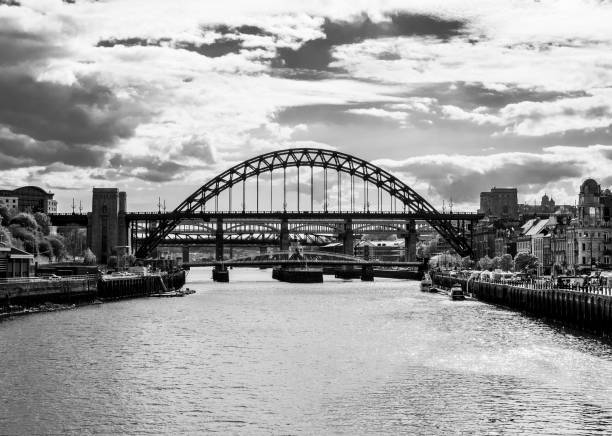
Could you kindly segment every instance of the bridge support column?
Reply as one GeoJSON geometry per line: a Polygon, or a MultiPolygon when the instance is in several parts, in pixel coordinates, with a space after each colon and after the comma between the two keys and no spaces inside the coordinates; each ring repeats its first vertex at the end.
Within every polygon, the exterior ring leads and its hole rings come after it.
{"type": "Polygon", "coordinates": [[[407,232],[405,235],[405,261],[410,262],[416,262],[416,252],[417,234],[414,220],[410,220],[406,222],[407,232]]]}
{"type": "Polygon", "coordinates": [[[223,260],[224,255],[223,232],[223,222],[222,218],[217,218],[216,228],[215,235],[215,260],[219,261],[223,260]]]}
{"type": "Polygon", "coordinates": [[[364,281],[374,281],[374,277],[373,268],[370,264],[366,266],[362,266],[361,276],[361,280],[364,281]]]}
{"type": "MultiPolygon", "coordinates": [[[[343,249],[343,253],[346,255],[354,256],[354,235],[352,225],[352,221],[350,218],[345,220],[344,225],[344,230],[342,235],[343,249]]],[[[342,267],[344,274],[348,277],[352,276],[354,269],[352,265],[347,265],[342,267]]]]}
{"type": "MultiPolygon", "coordinates": [[[[219,261],[223,261],[224,256],[223,233],[223,222],[222,218],[217,218],[215,237],[215,260],[219,261]]],[[[213,281],[218,282],[229,282],[229,272],[225,266],[215,266],[212,272],[213,281]]]]}
{"type": "Polygon", "coordinates": [[[342,237],[343,247],[343,251],[345,255],[354,256],[354,235],[352,227],[352,219],[346,219],[344,223],[344,231],[342,237]]]}
{"type": "Polygon", "coordinates": [[[190,251],[188,246],[183,246],[182,249],[182,262],[185,263],[189,263],[190,261],[190,251]]]}
{"type": "Polygon", "coordinates": [[[290,241],[289,240],[289,235],[288,220],[287,218],[283,218],[281,222],[280,235],[280,249],[281,251],[285,251],[289,250],[290,241]]]}

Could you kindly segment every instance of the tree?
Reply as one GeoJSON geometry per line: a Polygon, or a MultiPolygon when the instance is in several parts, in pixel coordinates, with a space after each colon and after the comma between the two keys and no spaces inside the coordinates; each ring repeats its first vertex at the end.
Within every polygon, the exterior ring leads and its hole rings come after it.
{"type": "Polygon", "coordinates": [[[63,232],[63,240],[67,253],[74,258],[77,256],[81,256],[85,250],[86,244],[86,229],[74,226],[63,232]]]}
{"type": "Polygon", "coordinates": [[[493,266],[493,262],[491,258],[486,255],[478,261],[478,265],[481,270],[491,270],[493,266]]]}
{"type": "Polygon", "coordinates": [[[66,250],[64,242],[62,237],[54,235],[50,235],[44,238],[49,242],[56,260],[62,260],[66,255],[66,250]]]}
{"type": "Polygon", "coordinates": [[[502,271],[510,271],[513,269],[514,263],[512,256],[509,254],[505,254],[501,256],[500,265],[500,269],[502,269],[502,271]]]}
{"type": "Polygon", "coordinates": [[[13,238],[13,245],[16,245],[14,240],[19,240],[24,250],[32,254],[37,255],[38,251],[37,252],[38,245],[37,240],[35,235],[32,231],[25,227],[23,227],[18,224],[10,224],[9,229],[13,238]]]}
{"type": "Polygon", "coordinates": [[[501,269],[501,257],[497,256],[492,259],[492,270],[501,269]]]}
{"type": "Polygon", "coordinates": [[[537,268],[538,264],[538,258],[534,255],[530,253],[526,252],[518,252],[514,259],[515,269],[522,272],[532,272],[537,268]]]}
{"type": "Polygon", "coordinates": [[[40,232],[44,235],[49,235],[50,231],[51,223],[50,218],[45,214],[40,212],[36,212],[33,216],[36,222],[38,228],[40,232]]]}
{"type": "Polygon", "coordinates": [[[461,268],[464,269],[470,269],[474,267],[475,263],[469,256],[468,256],[461,258],[461,268]]]}
{"type": "Polygon", "coordinates": [[[0,225],[0,241],[9,246],[13,246],[12,238],[11,234],[7,228],[0,225]]]}
{"type": "Polygon", "coordinates": [[[91,250],[92,249],[87,248],[84,253],[83,257],[84,259],[84,263],[87,265],[96,265],[97,263],[97,259],[95,255],[91,250]]]}
{"type": "Polygon", "coordinates": [[[12,213],[11,212],[5,205],[1,205],[0,208],[0,225],[8,225],[12,217],[12,213]]]}
{"type": "Polygon", "coordinates": [[[38,225],[33,215],[26,213],[21,212],[12,217],[9,222],[10,225],[16,225],[28,230],[32,232],[38,230],[38,225]]]}
{"type": "Polygon", "coordinates": [[[50,261],[52,260],[54,253],[51,245],[48,240],[44,239],[41,239],[37,241],[37,248],[39,255],[47,257],[50,261]]]}

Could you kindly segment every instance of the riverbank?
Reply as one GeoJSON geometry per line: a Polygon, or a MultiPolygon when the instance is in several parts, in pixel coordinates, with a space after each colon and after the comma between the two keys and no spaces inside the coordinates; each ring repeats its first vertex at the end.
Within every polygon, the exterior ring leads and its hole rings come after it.
{"type": "Polygon", "coordinates": [[[180,289],[185,284],[186,272],[181,270],[172,272],[146,275],[116,276],[72,276],[56,279],[34,278],[12,279],[0,283],[0,319],[36,313],[70,309],[82,305],[94,304],[106,301],[122,299],[143,297],[166,292],[170,289],[180,289]]]}
{"type": "Polygon", "coordinates": [[[485,282],[462,279],[436,274],[432,274],[433,281],[436,285],[448,287],[455,283],[461,284],[463,290],[481,301],[505,307],[549,320],[567,327],[606,338],[612,338],[612,296],[594,293],[563,289],[535,289],[502,283],[485,282]]]}

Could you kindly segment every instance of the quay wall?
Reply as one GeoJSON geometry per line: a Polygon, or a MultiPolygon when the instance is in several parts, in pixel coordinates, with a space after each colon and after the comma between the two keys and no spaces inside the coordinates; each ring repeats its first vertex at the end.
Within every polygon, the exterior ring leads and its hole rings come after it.
{"type": "Polygon", "coordinates": [[[607,295],[603,293],[588,292],[565,289],[534,289],[507,284],[484,282],[455,278],[437,275],[433,275],[432,279],[436,285],[448,287],[455,283],[460,283],[463,289],[479,300],[489,303],[500,305],[558,322],[569,327],[607,337],[612,337],[612,295],[607,295]]]}
{"type": "Polygon", "coordinates": [[[98,296],[100,299],[111,300],[144,296],[165,291],[171,288],[177,289],[181,287],[185,284],[186,276],[186,272],[181,270],[173,273],[164,273],[157,275],[149,275],[133,277],[111,277],[98,280],[98,296]]]}
{"type": "Polygon", "coordinates": [[[162,273],[158,275],[100,278],[93,276],[66,277],[61,279],[43,279],[35,278],[0,282],[0,313],[8,311],[11,305],[30,307],[48,302],[53,303],[71,303],[92,301],[96,299],[107,300],[112,300],[145,296],[172,288],[178,289],[185,284],[186,276],[185,270],[171,273],[162,273]]]}
{"type": "Polygon", "coordinates": [[[98,279],[94,276],[82,277],[69,278],[58,280],[41,279],[27,280],[13,280],[0,283],[0,312],[11,305],[32,306],[46,302],[61,303],[88,301],[95,299],[97,292],[97,285],[98,279]]]}

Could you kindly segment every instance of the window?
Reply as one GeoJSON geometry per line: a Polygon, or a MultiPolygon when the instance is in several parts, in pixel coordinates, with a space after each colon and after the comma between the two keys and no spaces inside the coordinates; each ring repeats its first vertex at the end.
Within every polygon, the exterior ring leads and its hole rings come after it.
{"type": "Polygon", "coordinates": [[[586,258],[584,257],[582,257],[582,263],[583,265],[586,264],[586,258]]]}
{"type": "Polygon", "coordinates": [[[583,251],[587,249],[586,248],[585,243],[582,243],[582,249],[583,251]]]}

